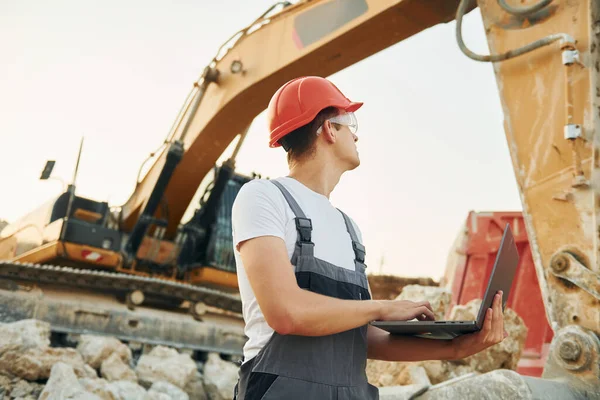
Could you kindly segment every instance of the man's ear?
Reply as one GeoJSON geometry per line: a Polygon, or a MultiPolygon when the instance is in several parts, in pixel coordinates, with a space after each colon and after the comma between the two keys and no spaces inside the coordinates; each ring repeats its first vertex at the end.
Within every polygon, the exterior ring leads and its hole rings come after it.
{"type": "Polygon", "coordinates": [[[337,131],[328,119],[323,124],[323,126],[322,135],[327,142],[332,144],[336,142],[337,136],[337,131]]]}

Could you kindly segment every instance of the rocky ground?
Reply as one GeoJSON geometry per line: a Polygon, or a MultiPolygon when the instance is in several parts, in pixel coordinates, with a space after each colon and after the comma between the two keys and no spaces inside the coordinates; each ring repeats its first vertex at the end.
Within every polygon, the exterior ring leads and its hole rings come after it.
{"type": "MultiPolygon", "coordinates": [[[[192,353],[162,346],[152,346],[121,342],[115,338],[85,335],[70,335],[58,342],[46,323],[34,319],[0,325],[0,399],[40,400],[212,400],[231,399],[238,375],[238,365],[214,353],[192,358],[192,353]]],[[[499,369],[516,369],[528,333],[522,319],[511,309],[506,309],[506,326],[510,336],[499,344],[466,359],[455,361],[430,361],[411,363],[368,361],[367,374],[370,382],[378,387],[435,384],[469,373],[477,374],[499,369]]],[[[398,298],[416,300],[427,299],[432,305],[437,318],[442,318],[446,313],[451,297],[448,289],[432,285],[421,286],[405,281],[398,298]]],[[[481,301],[475,300],[466,305],[454,307],[449,314],[449,319],[474,320],[481,301]]],[[[383,295],[388,297],[392,290],[383,295]]]]}
{"type": "Polygon", "coordinates": [[[61,347],[51,346],[49,324],[34,320],[25,320],[13,323],[0,325],[0,399],[43,400],[217,400],[232,399],[234,386],[237,380],[238,366],[221,358],[218,354],[208,354],[204,362],[194,361],[189,353],[161,346],[154,347],[127,345],[114,338],[97,336],[71,336],[74,347],[61,347]]]}

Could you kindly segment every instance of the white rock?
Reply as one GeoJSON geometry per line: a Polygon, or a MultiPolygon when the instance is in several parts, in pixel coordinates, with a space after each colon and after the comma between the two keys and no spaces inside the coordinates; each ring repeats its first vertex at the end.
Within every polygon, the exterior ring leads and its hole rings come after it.
{"type": "Polygon", "coordinates": [[[420,301],[429,301],[432,307],[436,320],[440,320],[444,319],[445,314],[451,301],[451,292],[449,289],[442,287],[429,286],[413,285],[406,285],[397,299],[402,300],[409,300],[417,302],[420,301]]]}
{"type": "Polygon", "coordinates": [[[163,393],[155,392],[147,392],[146,396],[144,400],[172,400],[172,398],[168,395],[163,393]]]}
{"type": "Polygon", "coordinates": [[[161,358],[167,358],[174,357],[180,354],[176,349],[164,346],[159,345],[151,348],[147,347],[151,350],[149,352],[145,353],[145,355],[149,355],[161,358]]]}
{"type": "Polygon", "coordinates": [[[10,392],[10,398],[25,398],[30,397],[36,399],[39,397],[44,387],[44,385],[33,382],[28,382],[24,380],[20,380],[14,384],[10,392]]]}
{"type": "Polygon", "coordinates": [[[190,400],[208,400],[208,399],[204,385],[202,373],[201,375],[197,370],[192,378],[187,384],[183,390],[189,395],[190,400]]]}
{"type": "Polygon", "coordinates": [[[384,387],[379,390],[380,400],[409,400],[414,399],[416,395],[423,392],[427,389],[428,385],[411,384],[413,385],[399,386],[394,386],[384,387]]]}
{"type": "Polygon", "coordinates": [[[83,388],[87,391],[96,395],[103,400],[116,400],[109,390],[109,382],[104,379],[96,378],[83,378],[78,380],[83,388]]]}
{"type": "Polygon", "coordinates": [[[35,381],[49,378],[53,367],[57,363],[61,362],[69,365],[73,368],[78,377],[90,377],[91,371],[85,368],[85,364],[81,356],[75,349],[69,348],[30,348],[24,351],[12,351],[6,352],[0,356],[0,370],[8,371],[11,374],[30,381],[35,381]]]}
{"type": "Polygon", "coordinates": [[[188,394],[176,386],[167,382],[162,381],[158,382],[155,382],[147,393],[152,394],[163,394],[172,400],[189,400],[188,394]]]}
{"type": "MultiPolygon", "coordinates": [[[[511,370],[496,370],[482,375],[476,374],[473,376],[457,378],[432,387],[418,398],[424,400],[451,400],[455,399],[466,400],[496,400],[513,399],[526,400],[534,398],[529,387],[523,377],[511,370]]],[[[552,398],[561,399],[567,397],[562,397],[561,394],[553,393],[552,398]]],[[[535,398],[540,399],[537,395],[535,398]]]]}
{"type": "Polygon", "coordinates": [[[150,387],[154,382],[165,381],[183,389],[193,377],[197,369],[196,364],[188,354],[179,354],[177,350],[161,346],[157,346],[147,354],[141,356],[135,369],[140,383],[145,387],[150,387]]]}
{"type": "Polygon", "coordinates": [[[206,391],[210,399],[214,399],[218,400],[225,399],[233,399],[234,388],[238,380],[238,375],[239,367],[233,363],[222,360],[218,354],[214,353],[210,353],[204,367],[204,382],[206,391]]]}
{"type": "MultiPolygon", "coordinates": [[[[8,330],[2,330],[0,327],[0,357],[7,353],[14,352],[19,350],[23,348],[23,341],[20,335],[16,332],[8,330]]],[[[9,371],[4,370],[0,364],[0,373],[9,371]]]]}
{"type": "Polygon", "coordinates": [[[8,395],[12,389],[12,383],[10,378],[6,376],[2,375],[0,375],[0,400],[5,396],[8,397],[8,395]]]}
{"type": "Polygon", "coordinates": [[[16,334],[21,337],[20,344],[23,348],[39,347],[44,348],[50,346],[50,323],[32,319],[29,319],[0,325],[0,337],[5,336],[8,331],[16,334]]]}
{"type": "Polygon", "coordinates": [[[108,390],[114,398],[116,400],[145,400],[146,397],[146,393],[145,389],[136,383],[128,381],[117,381],[108,383],[108,390]]]}
{"type": "Polygon", "coordinates": [[[77,349],[81,354],[85,362],[97,369],[101,367],[102,362],[108,358],[113,354],[116,354],[127,364],[131,362],[132,355],[131,350],[117,339],[112,337],[108,337],[91,335],[81,335],[77,349]]]}
{"type": "Polygon", "coordinates": [[[101,373],[102,377],[109,381],[117,381],[121,380],[130,381],[137,383],[138,379],[136,374],[121,358],[117,353],[112,353],[107,359],[102,362],[101,369],[101,373]]]}
{"type": "Polygon", "coordinates": [[[52,368],[50,377],[46,385],[39,398],[39,400],[102,400],[94,394],[87,392],[78,381],[73,369],[70,365],[58,361],[52,368]]]}
{"type": "Polygon", "coordinates": [[[98,376],[97,371],[89,365],[85,363],[84,367],[84,371],[85,371],[88,378],[97,378],[98,376]]]}

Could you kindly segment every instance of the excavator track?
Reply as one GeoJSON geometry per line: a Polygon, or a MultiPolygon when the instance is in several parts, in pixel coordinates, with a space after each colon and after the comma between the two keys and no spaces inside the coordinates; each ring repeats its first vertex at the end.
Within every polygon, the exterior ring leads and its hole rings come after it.
{"type": "Polygon", "coordinates": [[[79,269],[60,266],[0,261],[0,279],[31,281],[64,286],[73,286],[79,288],[89,288],[96,292],[101,291],[111,291],[125,293],[140,290],[146,295],[199,303],[203,303],[208,306],[236,313],[241,313],[242,307],[240,297],[213,289],[175,282],[156,278],[144,277],[107,271],[79,269]]]}
{"type": "Polygon", "coordinates": [[[130,343],[170,346],[176,348],[240,356],[246,339],[241,316],[241,300],[230,293],[222,293],[217,290],[153,278],[104,271],[77,269],[68,267],[0,261],[0,321],[7,323],[28,319],[34,319],[47,322],[52,332],[61,335],[76,334],[109,335],[130,343]],[[176,303],[182,300],[207,305],[204,315],[190,315],[184,307],[162,308],[144,303],[131,308],[115,299],[115,294],[126,294],[136,290],[142,291],[147,298],[158,298],[176,303]],[[28,287],[22,282],[35,282],[34,287],[28,287]]]}

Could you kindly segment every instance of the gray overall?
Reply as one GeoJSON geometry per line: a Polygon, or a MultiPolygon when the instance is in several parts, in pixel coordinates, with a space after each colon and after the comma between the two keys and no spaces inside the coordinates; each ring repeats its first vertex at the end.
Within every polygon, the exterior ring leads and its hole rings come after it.
{"type": "MultiPolygon", "coordinates": [[[[347,331],[326,336],[315,337],[273,334],[256,356],[241,366],[235,392],[235,400],[307,399],[340,400],[371,400],[379,398],[378,389],[368,383],[365,371],[367,356],[367,325],[347,331]]],[[[365,249],[359,242],[355,231],[349,218],[342,212],[355,254],[355,271],[334,265],[313,256],[314,244],[311,240],[312,223],[305,215],[289,192],[278,182],[271,181],[280,189],[296,217],[295,219],[298,236],[291,262],[295,269],[296,280],[300,288],[324,295],[341,299],[364,300],[370,299],[364,261],[365,249]]]]}

